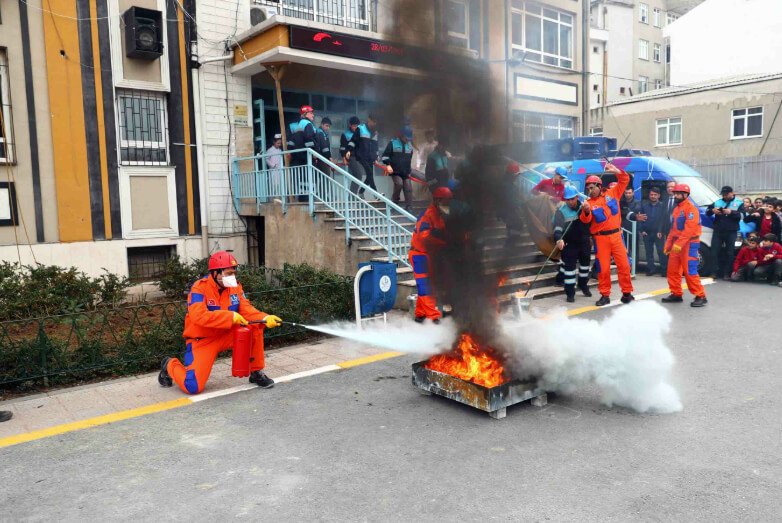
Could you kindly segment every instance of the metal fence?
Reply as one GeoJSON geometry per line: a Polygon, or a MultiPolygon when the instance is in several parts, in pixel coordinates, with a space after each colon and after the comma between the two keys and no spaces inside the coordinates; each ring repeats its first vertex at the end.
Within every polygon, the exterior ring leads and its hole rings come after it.
{"type": "MultiPolygon", "coordinates": [[[[155,370],[164,356],[181,356],[184,350],[183,327],[187,307],[185,301],[176,301],[88,311],[76,313],[0,322],[0,390],[26,391],[98,378],[133,374],[155,370]]],[[[317,323],[352,319],[353,305],[353,284],[350,278],[338,277],[337,281],[272,289],[246,294],[259,309],[299,323],[317,323]]],[[[286,326],[264,332],[268,346],[285,344],[311,337],[303,328],[286,326]]]]}
{"type": "Polygon", "coordinates": [[[782,156],[764,156],[762,157],[747,157],[731,158],[714,161],[703,161],[693,160],[688,164],[713,185],[718,188],[727,185],[732,186],[737,194],[772,192],[782,192],[782,156]]]}
{"type": "Polygon", "coordinates": [[[265,6],[275,9],[281,15],[357,29],[372,31],[376,31],[376,12],[377,0],[254,0],[252,5],[265,6]]]}

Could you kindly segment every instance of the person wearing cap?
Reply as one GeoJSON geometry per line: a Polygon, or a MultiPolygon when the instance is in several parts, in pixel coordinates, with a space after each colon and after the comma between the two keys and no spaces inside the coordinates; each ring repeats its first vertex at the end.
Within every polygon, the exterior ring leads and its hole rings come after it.
{"type": "Polygon", "coordinates": [[[565,205],[560,206],[554,214],[553,222],[556,247],[561,253],[562,264],[560,269],[563,279],[567,302],[571,303],[575,301],[576,283],[586,298],[593,296],[588,287],[591,259],[591,237],[589,226],[579,219],[582,212],[582,205],[579,199],[578,191],[572,186],[566,186],[563,194],[565,205]]]}
{"type": "Polygon", "coordinates": [[[642,200],[636,207],[636,216],[638,220],[638,232],[643,242],[646,256],[646,275],[650,276],[667,270],[667,258],[664,254],[664,242],[661,222],[670,218],[666,216],[664,204],[660,202],[661,190],[658,186],[651,186],[648,190],[648,199],[642,200]],[[659,260],[659,269],[655,264],[655,249],[659,260]]]}
{"type": "Polygon", "coordinates": [[[271,190],[273,194],[277,194],[277,191],[282,191],[281,182],[283,169],[283,159],[282,138],[282,134],[275,134],[271,146],[265,151],[266,165],[270,176],[271,186],[271,190]]]}
{"type": "Polygon", "coordinates": [[[398,136],[390,141],[387,145],[381,158],[381,162],[386,166],[386,173],[391,176],[394,184],[394,190],[392,196],[392,201],[397,204],[401,204],[400,195],[404,191],[405,209],[411,211],[412,199],[411,167],[413,152],[412,142],[413,136],[413,130],[409,125],[405,125],[400,130],[398,136]]]}
{"type": "Polygon", "coordinates": [[[596,267],[598,274],[598,287],[601,297],[596,303],[598,307],[610,304],[611,289],[611,259],[616,264],[618,280],[622,293],[621,302],[626,304],[634,301],[630,261],[621,235],[621,218],[619,200],[630,180],[629,174],[610,163],[606,163],[605,169],[607,173],[615,175],[618,181],[616,186],[603,192],[601,177],[594,175],[588,176],[585,182],[585,188],[588,199],[583,205],[579,217],[581,221],[590,225],[590,231],[594,239],[596,251],[596,267]]]}
{"type": "Polygon", "coordinates": [[[689,199],[690,187],[686,184],[677,183],[673,189],[677,204],[671,216],[672,225],[665,244],[664,253],[669,256],[667,277],[670,291],[670,295],[661,299],[663,303],[679,303],[683,302],[682,275],[684,275],[689,292],[696,297],[691,303],[691,307],[704,307],[708,302],[698,271],[701,225],[700,212],[697,206],[689,199]]]}
{"type": "Polygon", "coordinates": [[[433,200],[417,221],[412,235],[411,248],[409,252],[409,261],[413,269],[417,288],[417,298],[415,312],[415,321],[422,324],[427,318],[438,324],[443,314],[438,310],[431,280],[432,270],[431,255],[436,253],[446,245],[446,219],[450,213],[450,202],[453,196],[451,190],[447,187],[438,187],[432,192],[433,200]]]}
{"type": "MultiPolygon", "coordinates": [[[[321,125],[316,129],[315,144],[315,150],[322,156],[328,160],[332,159],[330,139],[330,129],[333,122],[327,117],[323,117],[321,120],[321,125]]],[[[326,163],[319,159],[315,162],[318,169],[325,174],[332,174],[332,168],[326,163]]]]}
{"type": "Polygon", "coordinates": [[[238,264],[233,255],[225,251],[218,251],[211,256],[208,263],[208,274],[194,283],[188,295],[188,304],[183,335],[186,345],[184,360],[168,357],[163,359],[158,379],[160,386],[171,387],[174,383],[184,392],[191,395],[202,392],[210,375],[215,360],[219,353],[232,348],[234,326],[248,326],[252,334],[252,344],[249,381],[267,389],[274,385],[274,381],[264,374],[264,328],[277,328],[283,322],[279,317],[261,312],[251,305],[236,277],[238,264]],[[248,325],[251,320],[254,324],[248,325]]]}
{"type": "MultiPolygon", "coordinates": [[[[370,114],[367,119],[366,123],[358,125],[349,143],[346,153],[346,158],[349,160],[354,157],[357,162],[360,176],[353,175],[374,190],[376,190],[374,178],[374,163],[377,158],[377,135],[376,130],[377,122],[374,116],[370,114]]],[[[359,189],[357,184],[353,183],[351,186],[351,192],[363,195],[364,189],[359,189]]]]}
{"type": "Polygon", "coordinates": [[[564,200],[563,196],[565,187],[564,182],[568,181],[567,170],[564,166],[557,166],[553,171],[549,170],[546,171],[552,175],[551,178],[541,180],[532,190],[532,194],[548,194],[554,201],[559,202],[564,200]]]}
{"type": "Polygon", "coordinates": [[[714,219],[711,249],[711,253],[715,270],[715,278],[729,280],[735,255],[735,245],[743,212],[743,203],[741,199],[736,198],[732,187],[725,186],[720,190],[722,197],[707,207],[706,214],[714,219]]]}

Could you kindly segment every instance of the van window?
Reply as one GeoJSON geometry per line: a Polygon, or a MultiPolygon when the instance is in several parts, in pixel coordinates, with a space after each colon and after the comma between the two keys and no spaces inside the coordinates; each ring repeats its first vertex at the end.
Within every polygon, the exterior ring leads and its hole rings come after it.
{"type": "Polygon", "coordinates": [[[660,192],[661,197],[666,194],[666,182],[662,180],[643,180],[641,186],[641,199],[644,200],[648,199],[649,191],[652,187],[656,187],[660,192]]]}
{"type": "MultiPolygon", "coordinates": [[[[608,173],[604,173],[601,177],[604,188],[608,188],[610,184],[617,181],[617,179],[615,175],[608,173]]],[[[628,171],[628,173],[630,176],[630,180],[627,187],[634,187],[634,174],[628,171]]]]}

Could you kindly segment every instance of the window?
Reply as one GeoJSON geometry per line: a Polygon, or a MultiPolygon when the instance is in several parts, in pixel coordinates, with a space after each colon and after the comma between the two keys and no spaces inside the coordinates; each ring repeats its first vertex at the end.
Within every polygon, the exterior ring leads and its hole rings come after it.
{"type": "Polygon", "coordinates": [[[659,63],[661,62],[661,58],[662,50],[661,44],[659,44],[655,43],[654,45],[653,43],[653,58],[654,62],[659,63]]]}
{"type": "Polygon", "coordinates": [[[553,139],[569,138],[574,136],[575,118],[567,116],[549,115],[540,113],[513,111],[513,130],[514,140],[518,142],[526,142],[553,139]]]}
{"type": "Polygon", "coordinates": [[[624,95],[626,90],[626,88],[624,87],[620,87],[620,94],[624,95]]]}
{"type": "Polygon", "coordinates": [[[466,2],[465,0],[446,0],[446,18],[448,41],[449,44],[457,47],[468,48],[469,40],[469,14],[466,2]]]}
{"type": "Polygon", "coordinates": [[[128,248],[127,251],[129,275],[129,279],[133,282],[141,282],[155,280],[165,273],[167,262],[171,259],[172,255],[175,251],[175,247],[170,245],[159,246],[128,248]]]}
{"type": "Polygon", "coordinates": [[[656,146],[682,145],[682,119],[678,117],[676,118],[668,118],[656,120],[656,146]]]}
{"type": "Polygon", "coordinates": [[[0,226],[15,226],[19,223],[18,216],[17,202],[14,182],[0,182],[0,226]]]}
{"type": "Polygon", "coordinates": [[[661,89],[663,84],[662,80],[658,79],[656,79],[655,82],[655,89],[661,89]]]}
{"type": "Polygon", "coordinates": [[[666,64],[670,64],[671,62],[671,48],[670,44],[666,44],[666,64]]]}
{"type": "Polygon", "coordinates": [[[644,93],[648,91],[648,84],[649,78],[645,76],[639,76],[638,83],[638,93],[640,94],[644,93]]]}
{"type": "Polygon", "coordinates": [[[593,46],[593,53],[598,54],[599,52],[599,48],[597,46],[593,46]]]}
{"type": "Polygon", "coordinates": [[[166,99],[164,95],[139,91],[118,90],[117,98],[118,103],[120,146],[120,160],[123,165],[168,165],[168,137],[166,99]]]}
{"type": "Polygon", "coordinates": [[[9,163],[13,162],[12,120],[11,107],[9,74],[5,50],[0,49],[0,163],[9,163]]]}
{"type": "Polygon", "coordinates": [[[670,12],[666,14],[666,25],[669,25],[676,21],[679,17],[678,15],[670,12]]]}
{"type": "Polygon", "coordinates": [[[573,47],[574,15],[542,6],[533,2],[524,2],[520,0],[513,0],[511,16],[512,20],[512,42],[513,48],[526,51],[525,60],[571,69],[573,68],[573,47]]]}
{"type": "Polygon", "coordinates": [[[603,136],[603,128],[601,127],[592,127],[594,128],[590,128],[589,135],[590,136],[603,136]]]}
{"type": "Polygon", "coordinates": [[[638,53],[638,59],[649,60],[649,42],[640,38],[639,42],[638,53]]]}
{"type": "Polygon", "coordinates": [[[758,137],[763,136],[763,107],[753,107],[755,108],[737,109],[732,110],[732,116],[731,139],[758,137]]]}
{"type": "Polygon", "coordinates": [[[647,4],[641,3],[639,5],[639,22],[643,23],[648,24],[649,20],[649,7],[647,4]]]}
{"type": "Polygon", "coordinates": [[[653,25],[656,27],[662,27],[662,13],[660,9],[658,8],[654,8],[653,11],[653,25]]]}

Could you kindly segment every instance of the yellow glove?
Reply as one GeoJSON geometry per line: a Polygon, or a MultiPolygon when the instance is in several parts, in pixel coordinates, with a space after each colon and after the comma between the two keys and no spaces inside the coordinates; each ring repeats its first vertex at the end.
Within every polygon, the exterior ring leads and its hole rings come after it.
{"type": "Polygon", "coordinates": [[[282,321],[279,317],[272,315],[267,315],[264,320],[265,324],[268,328],[275,328],[280,326],[282,322],[282,321]]]}
{"type": "Polygon", "coordinates": [[[682,247],[678,245],[674,244],[672,248],[672,252],[677,254],[681,252],[682,251],[682,247]]]}
{"type": "Polygon", "coordinates": [[[244,326],[248,325],[248,321],[240,314],[236,312],[233,312],[233,319],[232,321],[234,325],[240,325],[244,326]]]}
{"type": "Polygon", "coordinates": [[[663,253],[666,257],[667,256],[670,254],[670,250],[664,250],[663,253]]]}

